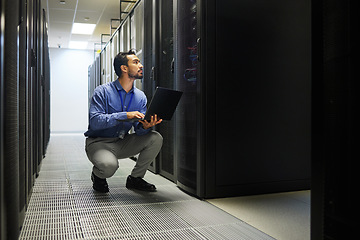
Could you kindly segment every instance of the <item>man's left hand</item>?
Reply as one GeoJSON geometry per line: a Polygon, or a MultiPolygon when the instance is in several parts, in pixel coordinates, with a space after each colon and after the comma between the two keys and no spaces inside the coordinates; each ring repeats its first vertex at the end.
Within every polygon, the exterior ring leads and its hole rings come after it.
{"type": "Polygon", "coordinates": [[[162,119],[158,119],[156,113],[153,117],[152,115],[151,118],[150,122],[146,120],[144,120],[138,121],[143,124],[143,128],[146,129],[150,128],[156,125],[161,123],[162,121],[162,119]]]}

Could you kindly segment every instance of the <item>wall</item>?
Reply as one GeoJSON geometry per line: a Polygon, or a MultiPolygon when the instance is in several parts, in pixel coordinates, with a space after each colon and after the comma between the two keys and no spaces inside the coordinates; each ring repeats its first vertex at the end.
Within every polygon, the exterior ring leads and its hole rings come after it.
{"type": "Polygon", "coordinates": [[[88,67],[93,61],[93,51],[89,50],[80,50],[64,49],[50,48],[51,78],[51,132],[84,132],[87,130],[88,122],[88,67]]]}

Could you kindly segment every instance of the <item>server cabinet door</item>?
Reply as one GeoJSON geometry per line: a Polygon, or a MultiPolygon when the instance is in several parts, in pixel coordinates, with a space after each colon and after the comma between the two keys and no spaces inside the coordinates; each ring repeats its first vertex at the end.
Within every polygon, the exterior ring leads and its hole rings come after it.
{"type": "MultiPolygon", "coordinates": [[[[31,65],[33,64],[33,54],[32,50],[33,42],[33,28],[34,30],[33,21],[33,1],[27,2],[26,11],[27,20],[26,23],[26,36],[27,34],[26,43],[26,63],[27,61],[26,68],[26,150],[26,179],[27,177],[26,185],[27,191],[30,192],[34,183],[34,164],[33,166],[34,158],[34,144],[33,137],[34,133],[33,122],[33,112],[34,104],[32,95],[33,89],[33,69],[31,65]]],[[[26,200],[29,201],[29,198],[26,200]]]]}
{"type": "Polygon", "coordinates": [[[198,98],[197,100],[199,81],[198,76],[197,35],[197,1],[191,0],[177,0],[175,7],[175,17],[176,35],[175,65],[176,89],[184,92],[177,108],[176,121],[176,148],[175,150],[177,166],[177,182],[180,187],[185,190],[192,193],[196,193],[198,187],[197,180],[197,164],[198,138],[197,134],[198,104],[198,98]]]}
{"type": "Polygon", "coordinates": [[[144,35],[143,58],[143,63],[144,67],[143,72],[144,72],[143,83],[143,90],[145,93],[149,102],[153,95],[155,87],[154,79],[155,75],[155,67],[156,61],[155,46],[156,42],[155,37],[155,31],[156,27],[155,22],[155,15],[154,8],[155,1],[144,1],[144,35]]]}
{"type": "Polygon", "coordinates": [[[4,93],[3,88],[3,84],[4,78],[3,80],[4,60],[3,62],[4,56],[3,58],[4,45],[2,41],[4,33],[3,24],[2,19],[3,21],[4,10],[3,5],[3,1],[0,1],[0,40],[1,38],[0,47],[0,239],[5,239],[6,234],[5,215],[5,207],[4,184],[4,168],[3,164],[4,160],[3,151],[3,144],[4,140],[3,135],[4,134],[3,130],[3,118],[4,114],[3,109],[4,105],[3,104],[3,99],[4,93]]]}
{"type": "MultiPolygon", "coordinates": [[[[159,37],[159,47],[156,55],[159,57],[158,66],[158,73],[156,81],[157,85],[158,86],[174,89],[175,87],[174,80],[173,57],[174,59],[173,40],[173,0],[161,0],[158,7],[159,9],[159,26],[161,26],[158,31],[159,37]]],[[[162,135],[164,139],[162,148],[158,157],[160,166],[160,174],[174,181],[176,180],[174,155],[175,133],[175,117],[170,121],[163,121],[160,125],[156,126],[156,130],[162,135]]]]}
{"type": "Polygon", "coordinates": [[[42,14],[43,18],[42,27],[43,31],[42,32],[43,37],[42,40],[42,45],[43,49],[42,54],[42,74],[43,94],[43,155],[45,155],[47,147],[50,137],[50,60],[49,56],[48,37],[47,32],[48,34],[46,13],[44,9],[42,9],[42,14]]]}
{"type": "MultiPolygon", "coordinates": [[[[142,52],[144,69],[143,86],[143,90],[146,96],[149,103],[154,93],[155,88],[156,84],[155,80],[157,75],[156,73],[157,67],[157,56],[156,52],[158,40],[157,41],[158,35],[156,32],[158,27],[156,18],[157,14],[156,5],[157,7],[157,1],[153,0],[148,1],[144,1],[144,39],[143,48],[142,52]]],[[[149,170],[155,173],[159,173],[159,167],[158,158],[150,165],[149,170]]]]}
{"type": "Polygon", "coordinates": [[[18,72],[19,82],[19,185],[20,207],[20,222],[24,221],[25,215],[26,205],[29,197],[28,196],[29,193],[27,187],[27,167],[26,163],[27,159],[27,155],[26,130],[26,79],[26,15],[26,9],[25,0],[19,1],[20,19],[19,29],[18,48],[18,60],[19,68],[18,72]]]}
{"type": "Polygon", "coordinates": [[[2,20],[6,20],[3,24],[4,29],[4,33],[2,40],[2,44],[4,47],[4,59],[7,61],[1,61],[4,65],[3,80],[3,91],[4,95],[0,95],[3,99],[3,113],[5,114],[0,116],[4,118],[4,132],[3,151],[4,156],[3,168],[4,191],[5,205],[6,207],[5,216],[7,236],[4,239],[17,239],[19,235],[20,224],[19,213],[20,202],[19,195],[19,137],[18,92],[19,89],[17,71],[17,58],[18,20],[19,6],[17,1],[6,0],[2,20]]]}

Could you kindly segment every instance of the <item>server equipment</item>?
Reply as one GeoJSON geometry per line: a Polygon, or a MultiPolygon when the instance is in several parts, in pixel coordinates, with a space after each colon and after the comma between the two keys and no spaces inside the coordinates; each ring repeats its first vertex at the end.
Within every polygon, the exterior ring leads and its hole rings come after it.
{"type": "Polygon", "coordinates": [[[4,125],[3,121],[4,109],[4,102],[3,98],[4,94],[4,85],[3,81],[4,75],[4,42],[3,38],[5,29],[4,26],[4,1],[1,0],[0,3],[0,239],[5,239],[6,235],[6,218],[5,209],[4,186],[4,152],[3,154],[4,146],[4,125]]]}
{"type": "Polygon", "coordinates": [[[174,20],[176,29],[175,50],[175,62],[176,88],[185,92],[179,106],[176,121],[176,140],[177,180],[180,187],[200,197],[219,197],[304,189],[310,188],[311,105],[311,52],[310,1],[287,1],[281,0],[265,1],[227,1],[177,0],[174,20]]]}
{"type": "Polygon", "coordinates": [[[346,0],[321,0],[312,2],[312,43],[313,49],[312,68],[313,110],[312,121],[313,125],[312,144],[312,171],[311,214],[311,239],[344,239],[344,232],[348,236],[355,236],[358,232],[360,209],[358,199],[354,196],[360,183],[358,175],[359,171],[358,163],[359,155],[357,139],[359,135],[359,112],[360,108],[358,99],[359,83],[358,57],[360,53],[359,44],[359,14],[360,6],[358,1],[346,0]]]}
{"type": "Polygon", "coordinates": [[[23,0],[17,1],[1,0],[1,16],[0,20],[1,36],[1,86],[0,104],[1,109],[0,122],[0,144],[1,148],[0,157],[0,167],[1,173],[0,177],[1,221],[1,239],[17,239],[22,225],[34,182],[39,170],[40,163],[45,154],[50,135],[50,89],[49,52],[47,40],[46,12],[41,8],[40,0],[29,1],[23,0]]]}
{"type": "MultiPolygon", "coordinates": [[[[162,87],[171,89],[175,89],[174,62],[174,48],[173,13],[173,1],[162,0],[158,1],[144,1],[145,7],[144,17],[145,21],[144,32],[144,90],[149,100],[151,99],[155,91],[156,87],[162,87]]],[[[163,136],[164,140],[162,148],[154,164],[154,171],[175,182],[177,178],[175,154],[175,120],[176,116],[175,115],[172,121],[164,122],[156,127],[156,130],[163,136]]]]}
{"type": "Polygon", "coordinates": [[[209,198],[303,189],[308,189],[310,185],[311,76],[310,1],[295,0],[290,3],[285,0],[260,1],[200,0],[161,0],[157,1],[138,1],[135,7],[122,22],[120,27],[100,54],[102,81],[110,81],[113,71],[111,58],[115,53],[111,50],[115,40],[120,42],[119,51],[127,51],[131,48],[136,48],[144,66],[144,79],[137,83],[150,100],[157,86],[174,89],[184,92],[172,122],[159,124],[156,128],[164,138],[164,144],[151,170],[164,176],[177,183],[180,188],[199,197],[209,198]]]}

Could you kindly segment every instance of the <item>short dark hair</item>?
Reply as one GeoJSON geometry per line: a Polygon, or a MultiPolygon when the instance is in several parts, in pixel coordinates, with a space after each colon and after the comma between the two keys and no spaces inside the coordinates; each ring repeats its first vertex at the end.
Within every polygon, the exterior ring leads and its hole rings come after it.
{"type": "Polygon", "coordinates": [[[136,55],[136,53],[132,50],[127,51],[129,52],[122,52],[118,53],[114,59],[113,65],[114,67],[115,72],[119,78],[122,74],[121,68],[121,65],[125,65],[128,66],[128,60],[127,56],[130,55],[136,55]]]}

